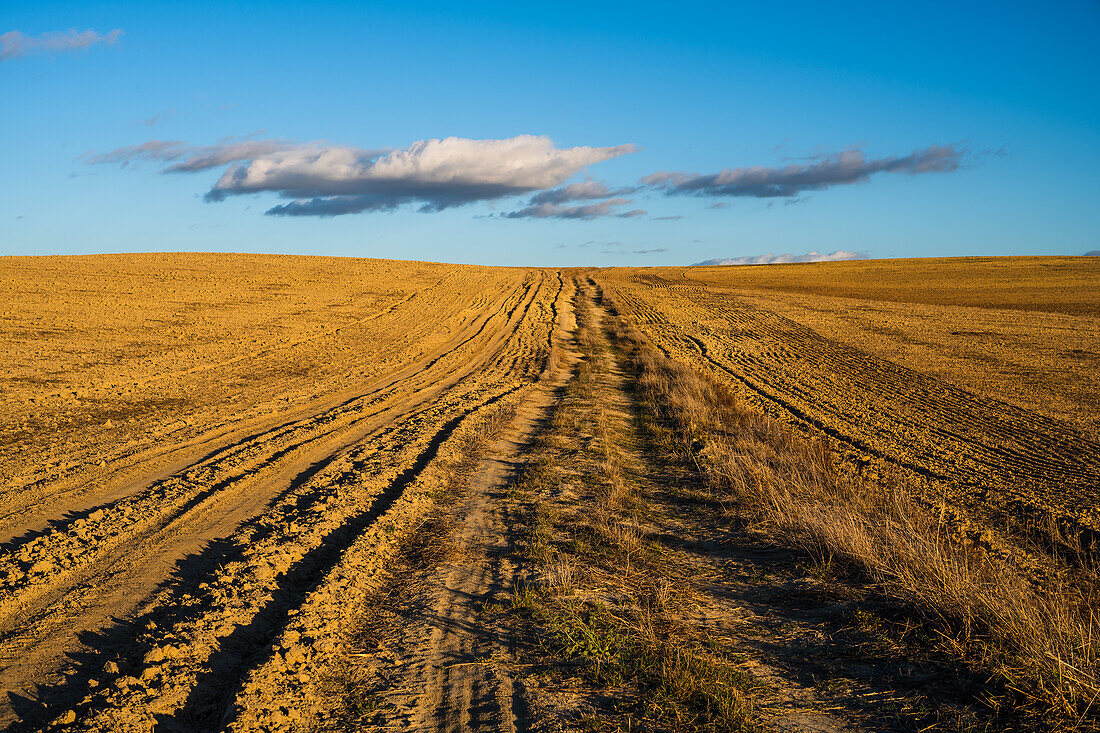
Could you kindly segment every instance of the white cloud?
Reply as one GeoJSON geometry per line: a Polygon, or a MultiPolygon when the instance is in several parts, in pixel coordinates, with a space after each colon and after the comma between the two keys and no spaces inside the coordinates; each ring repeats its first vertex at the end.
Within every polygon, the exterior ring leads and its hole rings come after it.
{"type": "Polygon", "coordinates": [[[278,140],[238,140],[225,141],[209,146],[190,146],[181,141],[154,140],[139,144],[122,147],[102,154],[86,154],[81,158],[88,164],[118,164],[123,167],[140,160],[148,160],[168,162],[180,161],[165,168],[163,172],[196,172],[244,160],[248,160],[279,151],[295,147],[295,143],[278,140]]]}
{"type": "Polygon", "coordinates": [[[504,218],[534,218],[543,219],[547,218],[560,219],[589,220],[606,217],[630,218],[645,215],[646,211],[639,208],[621,212],[618,208],[634,202],[630,199],[612,198],[589,204],[571,206],[549,203],[534,204],[519,210],[504,214],[504,218]]]}
{"type": "Polygon", "coordinates": [[[637,187],[629,187],[611,190],[602,182],[589,180],[570,184],[553,189],[539,192],[530,198],[530,205],[545,204],[561,204],[576,201],[602,199],[631,194],[637,191],[637,187]]]}
{"type": "Polygon", "coordinates": [[[747,167],[723,170],[713,174],[705,174],[661,171],[647,176],[640,182],[671,195],[688,195],[722,197],[753,197],[757,198],[794,197],[806,191],[816,191],[839,185],[848,185],[866,181],[873,175],[887,173],[912,175],[953,171],[958,169],[966,152],[952,144],[931,146],[902,156],[867,159],[859,149],[851,149],[828,155],[818,156],[812,163],[779,167],[747,167]]]}
{"type": "MultiPolygon", "coordinates": [[[[635,145],[559,148],[546,136],[524,135],[499,140],[477,140],[453,137],[420,141],[400,150],[373,150],[316,142],[300,144],[281,140],[226,140],[210,146],[194,147],[179,141],[155,140],[99,154],[88,153],[81,157],[89,164],[113,163],[123,166],[142,159],[172,163],[162,170],[166,173],[194,172],[229,165],[205,196],[208,201],[219,201],[231,195],[270,192],[293,201],[271,208],[267,214],[291,216],[332,216],[369,211],[386,211],[408,204],[418,206],[421,211],[437,211],[453,206],[540,191],[558,201],[598,198],[616,193],[601,184],[585,182],[548,191],[591,165],[636,151],[635,145]]],[[[559,218],[594,218],[573,207],[578,211],[566,212],[559,218]]],[[[605,211],[622,201],[614,200],[596,205],[605,211]]],[[[638,215],[628,211],[620,216],[638,215]]]]}
{"type": "Polygon", "coordinates": [[[43,53],[57,53],[87,48],[96,45],[115,45],[124,33],[121,29],[114,29],[105,34],[100,34],[92,29],[81,31],[72,29],[67,31],[51,32],[36,36],[29,36],[19,31],[10,31],[0,35],[0,61],[18,58],[29,55],[43,53]]]}
{"type": "Polygon", "coordinates": [[[619,209],[626,204],[632,204],[634,200],[620,197],[638,191],[637,186],[610,190],[604,183],[588,180],[541,191],[533,195],[525,208],[503,214],[505,218],[565,219],[588,220],[606,217],[630,218],[645,215],[647,211],[640,209],[634,209],[623,212],[619,209]],[[576,205],[565,205],[580,201],[591,201],[595,203],[576,205]]]}
{"type": "Polygon", "coordinates": [[[406,203],[420,204],[422,209],[434,211],[471,202],[531,192],[556,186],[590,165],[633,152],[635,146],[557,148],[546,136],[522,135],[504,140],[475,140],[455,137],[420,141],[400,150],[379,151],[337,146],[306,145],[262,155],[227,170],[206,195],[216,201],[228,195],[269,191],[296,200],[293,204],[275,208],[270,213],[300,215],[316,213],[322,215],[391,208],[406,203]]]}
{"type": "Polygon", "coordinates": [[[117,164],[126,168],[130,163],[140,160],[174,160],[185,154],[189,148],[181,141],[153,140],[147,142],[120,148],[104,153],[86,153],[78,158],[89,164],[117,164]]]}
{"type": "Polygon", "coordinates": [[[180,157],[184,158],[182,161],[166,168],[164,172],[195,172],[217,167],[240,161],[252,160],[295,148],[295,143],[281,140],[242,140],[244,141],[228,142],[207,146],[188,148],[180,157]]]}

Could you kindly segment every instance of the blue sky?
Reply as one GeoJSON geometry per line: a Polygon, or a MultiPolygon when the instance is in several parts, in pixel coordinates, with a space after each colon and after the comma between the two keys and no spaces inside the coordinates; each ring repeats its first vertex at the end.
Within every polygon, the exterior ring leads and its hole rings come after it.
{"type": "Polygon", "coordinates": [[[1100,9],[1096,2],[931,4],[758,3],[554,4],[474,3],[109,3],[44,2],[0,5],[0,34],[7,34],[0,66],[0,254],[57,254],[132,251],[244,251],[403,258],[507,265],[674,264],[766,254],[850,251],[877,257],[1083,253],[1100,248],[1100,9]],[[163,170],[213,150],[228,161],[184,174],[163,170]],[[277,216],[264,213],[296,201],[295,214],[367,208],[338,216],[277,216]],[[242,140],[273,148],[250,158],[232,156],[242,140]],[[142,160],[133,147],[152,141],[176,145],[142,160]],[[224,200],[203,200],[214,189],[224,200]]]}

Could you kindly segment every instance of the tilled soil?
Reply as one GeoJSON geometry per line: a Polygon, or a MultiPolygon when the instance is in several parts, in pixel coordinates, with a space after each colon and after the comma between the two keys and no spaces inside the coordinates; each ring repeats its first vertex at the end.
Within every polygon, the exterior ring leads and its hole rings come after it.
{"type": "MultiPolygon", "coordinates": [[[[374,727],[414,730],[557,730],[581,724],[547,692],[547,663],[567,676],[572,663],[536,655],[501,611],[524,586],[546,580],[524,554],[514,486],[538,436],[565,406],[578,359],[573,302],[599,313],[605,275],[392,262],[191,255],[6,260],[0,337],[12,345],[0,403],[0,606],[0,727],[13,731],[314,731],[374,727]],[[366,649],[363,630],[374,613],[393,620],[366,649]],[[416,548],[437,546],[414,563],[403,559],[416,548]],[[379,588],[399,594],[380,606],[379,588]]],[[[961,387],[829,338],[747,297],[741,301],[652,275],[606,279],[616,304],[669,354],[723,374],[763,408],[829,437],[866,473],[879,461],[1003,511],[1091,526],[1098,450],[1078,425],[961,387]]],[[[934,721],[929,705],[958,705],[960,720],[970,720],[972,680],[959,672],[956,693],[918,692],[955,674],[932,660],[904,662],[851,621],[864,599],[860,588],[823,587],[785,548],[765,546],[667,487],[690,476],[669,476],[630,424],[640,409],[620,368],[611,360],[601,379],[608,402],[584,407],[603,412],[625,437],[618,457],[653,512],[633,527],[662,552],[695,609],[674,622],[743,656],[742,670],[760,682],[760,725],[793,730],[911,729],[913,721],[934,721]]],[[[565,485],[544,500],[583,523],[589,495],[565,485]]],[[[573,679],[573,698],[596,710],[627,690],[594,690],[573,679]]],[[[566,456],[575,475],[594,446],[581,434],[566,456]]]]}
{"type": "MultiPolygon", "coordinates": [[[[874,302],[801,295],[797,309],[783,298],[753,290],[751,273],[740,287],[735,267],[731,271],[615,270],[599,276],[620,310],[666,353],[716,375],[757,407],[829,442],[850,467],[872,480],[905,481],[924,486],[924,495],[965,512],[974,541],[989,545],[983,530],[1007,527],[1038,543],[1060,542],[1051,527],[1088,546],[1100,534],[1100,511],[1095,500],[1100,481],[1100,445],[1092,431],[1093,370],[1078,371],[1074,359],[1055,355],[1057,338],[1092,353],[1100,344],[1100,332],[1094,315],[1012,310],[997,312],[971,305],[944,307],[922,304],[919,280],[905,287],[899,275],[891,297],[918,299],[906,305],[909,320],[894,319],[907,333],[886,331],[876,336],[860,330],[878,326],[864,312],[881,306],[874,302]],[[1000,325],[996,348],[981,349],[971,338],[968,351],[941,358],[947,348],[928,342],[919,349],[897,349],[886,359],[871,345],[948,330],[967,340],[979,323],[1000,325]],[[1033,347],[1051,355],[1046,361],[1030,353],[1033,347]],[[995,354],[1008,362],[988,361],[995,354]]],[[[1080,285],[1087,290],[1092,273],[1080,273],[1080,285]]],[[[860,285],[850,283],[846,292],[850,296],[860,285]]],[[[871,282],[865,289],[881,297],[871,282]]]]}
{"type": "Polygon", "coordinates": [[[570,299],[558,300],[559,320],[554,336],[558,353],[540,383],[466,479],[457,504],[435,519],[445,528],[440,536],[431,536],[426,542],[448,548],[445,559],[434,567],[403,567],[400,588],[408,594],[391,602],[401,618],[400,627],[391,627],[389,637],[376,640],[377,649],[358,664],[372,672],[358,683],[380,702],[384,713],[373,720],[383,728],[423,731],[526,730],[530,727],[525,704],[510,667],[514,660],[513,641],[503,627],[487,621],[484,606],[505,601],[527,575],[520,561],[514,528],[508,523],[508,491],[537,429],[544,428],[548,415],[571,374],[577,355],[570,341],[574,326],[570,299]]]}
{"type": "Polygon", "coordinates": [[[481,304],[438,349],[308,416],[277,419],[269,426],[229,429],[229,439],[204,441],[197,459],[152,480],[92,489],[101,498],[86,507],[88,491],[54,491],[48,510],[58,517],[41,529],[18,531],[0,556],[0,661],[8,698],[0,719],[13,730],[59,726],[81,730],[209,730],[236,725],[242,709],[268,729],[299,726],[303,710],[286,691],[276,692],[272,708],[235,702],[238,692],[251,701],[259,676],[306,685],[310,658],[334,651],[333,619],[313,608],[339,593],[340,584],[381,562],[386,546],[430,504],[430,474],[461,433],[490,413],[526,401],[550,356],[550,327],[566,281],[552,273],[522,272],[518,285],[481,304]],[[308,608],[323,625],[294,631],[308,608]],[[65,509],[64,498],[75,494],[77,508],[65,509]]]}

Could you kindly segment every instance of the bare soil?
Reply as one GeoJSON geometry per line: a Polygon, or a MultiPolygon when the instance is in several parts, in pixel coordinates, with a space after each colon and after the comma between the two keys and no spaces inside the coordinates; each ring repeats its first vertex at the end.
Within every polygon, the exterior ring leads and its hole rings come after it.
{"type": "Polygon", "coordinates": [[[962,512],[974,542],[987,542],[985,532],[1007,529],[1041,543],[1050,541],[1052,527],[1089,547],[1100,530],[1100,509],[1095,500],[1100,474],[1100,443],[1096,420],[1100,383],[1100,322],[1089,305],[1100,271],[1088,258],[1029,259],[974,263],[969,260],[832,263],[839,267],[655,269],[610,271],[599,276],[626,315],[662,350],[720,378],[761,410],[790,423],[812,437],[828,440],[850,469],[870,480],[921,482],[928,497],[962,512]],[[1050,303],[1043,304],[1044,274],[1051,274],[1050,303]]]}
{"type": "Polygon", "coordinates": [[[632,650],[680,649],[730,686],[746,730],[1009,730],[1022,725],[985,697],[1003,693],[921,639],[919,614],[736,521],[720,497],[704,496],[691,462],[663,444],[659,418],[647,413],[606,329],[602,290],[664,353],[720,376],[756,407],[827,441],[846,469],[887,482],[904,473],[959,511],[980,546],[992,532],[1100,532],[1100,451],[1092,405],[1100,391],[1091,358],[1100,352],[1092,274],[1061,263],[1011,262],[1007,287],[977,286],[965,297],[825,285],[798,269],[784,285],[776,270],[738,280],[723,271],[575,271],[241,255],[160,254],[0,260],[0,526],[0,728],[13,731],[611,730],[713,730],[715,717],[687,697],[653,697],[661,686],[643,668],[611,683],[560,643],[560,620],[591,612],[625,638],[648,640],[642,618],[662,632],[632,650]],[[625,504],[602,510],[611,469],[622,479],[625,504]],[[1045,309],[1037,273],[1049,263],[1058,278],[1045,309]],[[544,483],[529,486],[536,465],[544,483]]]}

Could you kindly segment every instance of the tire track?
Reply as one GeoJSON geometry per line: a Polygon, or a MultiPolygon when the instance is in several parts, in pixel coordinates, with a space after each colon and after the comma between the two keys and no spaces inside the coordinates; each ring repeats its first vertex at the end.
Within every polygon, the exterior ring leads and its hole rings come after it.
{"type": "MultiPolygon", "coordinates": [[[[456,561],[442,565],[420,582],[426,588],[413,604],[420,610],[411,617],[398,644],[399,666],[389,668],[385,674],[393,678],[388,691],[382,693],[393,708],[387,715],[388,725],[415,731],[527,730],[530,726],[520,686],[514,683],[507,665],[512,656],[511,642],[496,629],[486,627],[480,616],[480,604],[515,586],[519,570],[512,561],[514,537],[505,518],[506,488],[522,453],[572,373],[577,354],[568,344],[575,328],[570,294],[576,291],[562,288],[556,301],[552,350],[559,350],[564,358],[549,361],[540,384],[522,402],[513,420],[471,473],[466,489],[467,500],[459,511],[458,528],[454,537],[456,561]]],[[[254,719],[234,730],[245,731],[260,728],[254,719]]],[[[238,708],[252,707],[239,699],[238,708]]]]}
{"type": "Polygon", "coordinates": [[[855,453],[894,466],[947,488],[956,500],[987,515],[992,508],[1002,517],[1012,517],[1028,535],[1054,519],[1067,532],[1089,543],[1100,529],[1100,516],[1090,499],[1100,487],[1100,447],[1069,425],[998,400],[971,393],[926,375],[833,341],[788,318],[737,301],[734,296],[670,281],[653,274],[640,274],[615,283],[615,295],[622,308],[645,329],[652,339],[668,356],[688,355],[736,382],[774,412],[804,426],[809,432],[826,436],[855,453]],[[691,324],[691,334],[679,324],[691,324]]]}
{"type": "MultiPolygon", "coordinates": [[[[66,519],[62,509],[70,513],[97,509],[102,504],[133,493],[202,462],[213,459],[218,453],[242,443],[256,440],[299,422],[311,420],[330,412],[353,406],[355,402],[401,382],[424,370],[428,362],[456,349],[486,315],[497,310],[493,303],[507,303],[523,286],[521,282],[493,301],[479,298],[463,310],[456,334],[430,353],[361,388],[310,400],[310,406],[290,410],[274,417],[253,418],[228,426],[224,425],[182,442],[135,452],[114,452],[108,456],[110,466],[106,472],[93,471],[49,481],[43,480],[6,489],[0,499],[0,505],[9,504],[9,496],[18,496],[17,508],[0,515],[0,537],[6,542],[24,540],[66,519]],[[42,507],[53,508],[42,514],[42,507]]],[[[367,317],[368,321],[399,310],[395,307],[367,317]]]]}
{"type": "MultiPolygon", "coordinates": [[[[457,541],[466,561],[442,570],[427,613],[428,629],[421,632],[406,672],[418,692],[404,716],[399,696],[397,718],[408,731],[472,731],[490,729],[512,733],[531,727],[525,716],[525,706],[505,666],[512,655],[508,641],[482,625],[478,617],[479,603],[516,586],[517,568],[506,556],[514,540],[508,527],[502,495],[512,477],[521,451],[531,440],[538,424],[543,423],[558,394],[572,376],[572,366],[579,357],[571,348],[567,359],[547,376],[475,471],[468,487],[470,499],[457,541]],[[494,660],[488,663],[470,663],[482,659],[494,660]]],[[[572,306],[564,299],[560,315],[572,321],[572,306]]],[[[557,334],[559,342],[572,337],[572,326],[567,334],[557,334]]]]}
{"type": "MultiPolygon", "coordinates": [[[[93,582],[101,587],[91,597],[103,602],[84,609],[72,598],[81,592],[62,593],[46,611],[20,627],[25,637],[13,633],[0,644],[0,652],[10,663],[2,674],[11,690],[13,680],[20,680],[25,688],[39,662],[19,641],[29,642],[32,652],[42,652],[41,628],[71,625],[75,617],[85,621],[75,625],[90,633],[109,619],[109,610],[117,611],[132,603],[113,597],[103,598],[102,584],[118,588],[126,585],[124,595],[136,600],[147,591],[135,592],[133,579],[140,576],[150,592],[160,578],[168,577],[172,560],[187,545],[202,558],[202,543],[234,529],[245,516],[267,509],[256,518],[261,524],[269,518],[272,507],[293,500],[295,513],[309,512],[320,496],[310,486],[344,460],[347,449],[365,440],[384,440],[394,425],[402,424],[417,429],[427,410],[462,382],[499,359],[518,341],[517,334],[543,289],[542,277],[528,281],[522,296],[503,312],[500,325],[488,330],[493,314],[485,318],[476,330],[452,350],[454,358],[432,358],[430,365],[421,371],[412,393],[394,393],[406,402],[379,412],[372,421],[362,418],[353,421],[354,431],[331,432],[302,444],[314,447],[305,457],[299,448],[273,457],[288,467],[258,483],[268,484],[265,491],[229,484],[234,490],[221,502],[200,501],[150,535],[145,552],[129,546],[118,554],[149,557],[153,549],[176,548],[157,563],[163,572],[144,572],[137,567],[107,569],[98,574],[90,572],[82,587],[85,592],[93,582]],[[475,354],[465,354],[461,347],[476,341],[481,344],[475,354]],[[272,492],[271,486],[284,486],[280,492],[272,492]],[[450,369],[437,377],[434,372],[450,369]]],[[[325,478],[333,486],[339,486],[342,477],[359,469],[344,467],[337,478],[325,478]]],[[[47,656],[57,663],[58,644],[46,644],[47,656]]],[[[60,685],[57,699],[72,697],[71,686],[60,685]]],[[[217,541],[209,547],[215,556],[226,549],[217,541]]],[[[327,497],[324,512],[332,511],[332,496],[327,497]]],[[[122,562],[122,557],[109,557],[110,564],[122,562]]],[[[92,673],[84,672],[86,682],[95,679],[92,673]]],[[[23,716],[42,719],[42,715],[23,716]]]]}
{"type": "MultiPolygon", "coordinates": [[[[138,495],[102,507],[47,534],[16,546],[0,559],[0,571],[6,571],[6,579],[0,582],[0,634],[9,630],[12,615],[33,616],[37,598],[46,596],[49,603],[86,567],[116,561],[119,554],[129,552],[128,543],[143,540],[160,531],[203,502],[217,499],[217,495],[228,490],[240,495],[267,478],[271,467],[290,457],[324,441],[349,442],[339,436],[350,433],[354,441],[363,430],[362,425],[384,411],[393,399],[407,400],[407,390],[433,389],[440,384],[428,371],[449,354],[453,354],[480,336],[493,318],[492,313],[482,319],[479,327],[446,353],[435,357],[407,383],[394,379],[376,391],[373,399],[355,398],[326,413],[254,436],[217,453],[208,461],[158,483],[138,495]]],[[[508,320],[514,319],[517,309],[534,298],[530,287],[505,314],[508,320]]]]}

